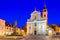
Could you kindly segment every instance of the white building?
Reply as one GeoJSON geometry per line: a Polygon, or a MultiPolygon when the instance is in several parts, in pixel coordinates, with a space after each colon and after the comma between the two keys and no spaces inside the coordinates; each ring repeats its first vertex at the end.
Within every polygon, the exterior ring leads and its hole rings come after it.
{"type": "Polygon", "coordinates": [[[41,15],[41,12],[40,12],[36,10],[31,13],[31,15],[30,19],[27,20],[27,35],[31,35],[29,34],[36,35],[43,35],[47,34],[46,28],[47,26],[47,10],[45,5],[42,13],[41,15]]]}

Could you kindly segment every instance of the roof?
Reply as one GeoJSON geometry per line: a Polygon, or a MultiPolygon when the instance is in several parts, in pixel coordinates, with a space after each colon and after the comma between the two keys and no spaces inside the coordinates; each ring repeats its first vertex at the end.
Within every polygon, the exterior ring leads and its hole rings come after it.
{"type": "Polygon", "coordinates": [[[10,24],[11,23],[5,22],[5,26],[12,27],[14,26],[10,24]]]}

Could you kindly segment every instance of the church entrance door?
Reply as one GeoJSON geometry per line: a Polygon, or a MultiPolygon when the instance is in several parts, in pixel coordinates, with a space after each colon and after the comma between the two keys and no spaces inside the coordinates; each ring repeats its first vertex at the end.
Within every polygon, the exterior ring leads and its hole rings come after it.
{"type": "Polygon", "coordinates": [[[34,31],[34,35],[38,34],[37,33],[37,31],[34,31]]]}

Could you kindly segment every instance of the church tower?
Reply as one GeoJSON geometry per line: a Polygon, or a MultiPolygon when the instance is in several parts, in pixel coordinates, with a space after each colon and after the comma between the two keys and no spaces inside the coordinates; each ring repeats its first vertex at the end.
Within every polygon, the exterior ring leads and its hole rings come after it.
{"type": "Polygon", "coordinates": [[[46,20],[46,25],[47,23],[47,16],[48,12],[46,8],[46,5],[44,3],[44,8],[42,13],[44,14],[42,15],[45,20],[46,20]]]}
{"type": "Polygon", "coordinates": [[[46,19],[47,19],[47,12],[46,5],[44,5],[43,14],[43,18],[46,19]]]}

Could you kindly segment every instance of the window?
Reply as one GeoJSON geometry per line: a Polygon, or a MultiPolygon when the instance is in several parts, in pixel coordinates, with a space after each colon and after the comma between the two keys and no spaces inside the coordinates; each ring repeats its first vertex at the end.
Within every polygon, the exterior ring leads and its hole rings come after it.
{"type": "Polygon", "coordinates": [[[46,15],[43,16],[46,17],[46,15]]]}
{"type": "Polygon", "coordinates": [[[42,30],[42,26],[41,24],[41,28],[42,30]]]}
{"type": "Polygon", "coordinates": [[[29,28],[30,31],[31,27],[31,25],[29,28]]]}
{"type": "Polygon", "coordinates": [[[36,20],[36,15],[35,18],[36,20]]]}
{"type": "Polygon", "coordinates": [[[34,26],[37,26],[35,22],[34,26]]]}

